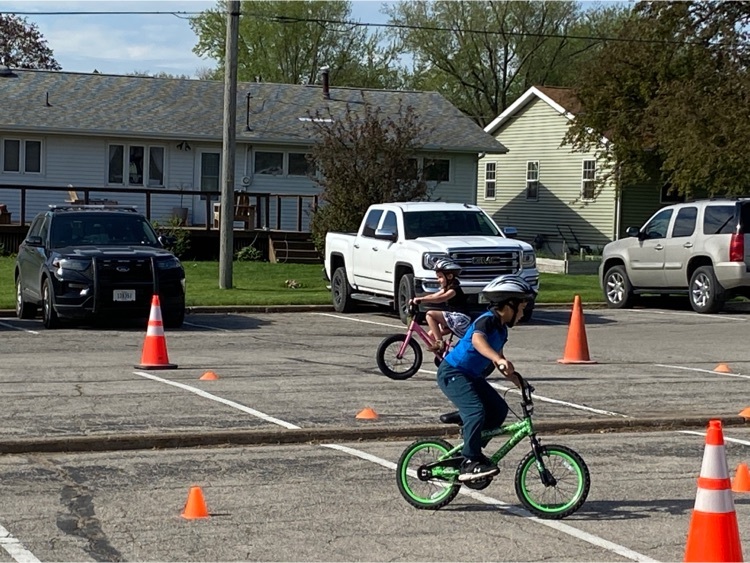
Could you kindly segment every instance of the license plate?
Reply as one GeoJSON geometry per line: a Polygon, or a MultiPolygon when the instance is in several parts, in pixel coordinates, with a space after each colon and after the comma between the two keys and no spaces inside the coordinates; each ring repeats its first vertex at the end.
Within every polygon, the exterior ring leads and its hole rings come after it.
{"type": "Polygon", "coordinates": [[[125,302],[132,301],[136,301],[136,290],[114,290],[113,295],[113,301],[125,302]]]}

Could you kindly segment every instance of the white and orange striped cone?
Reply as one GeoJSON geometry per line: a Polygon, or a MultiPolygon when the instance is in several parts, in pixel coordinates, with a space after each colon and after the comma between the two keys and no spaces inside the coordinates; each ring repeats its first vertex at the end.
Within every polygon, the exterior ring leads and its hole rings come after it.
{"type": "Polygon", "coordinates": [[[721,421],[712,419],[709,423],[700,475],[698,479],[696,499],[690,522],[684,562],[743,562],[743,557],[726,456],[721,421]]]}
{"type": "Polygon", "coordinates": [[[152,303],[148,323],[147,332],[142,351],[141,363],[134,367],[144,369],[174,369],[179,366],[169,363],[160,304],[159,295],[153,294],[152,303]]]}

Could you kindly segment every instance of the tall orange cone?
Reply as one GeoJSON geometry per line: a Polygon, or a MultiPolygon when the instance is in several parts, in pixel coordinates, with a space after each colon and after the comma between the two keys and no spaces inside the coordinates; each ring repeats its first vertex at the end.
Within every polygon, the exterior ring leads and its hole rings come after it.
{"type": "Polygon", "coordinates": [[[568,364],[592,364],[597,362],[590,360],[584,320],[580,296],[575,294],[573,309],[563,358],[558,360],[559,363],[568,364]]]}
{"type": "Polygon", "coordinates": [[[169,363],[160,304],[159,295],[153,294],[152,303],[148,323],[147,332],[142,351],[141,363],[135,366],[136,368],[153,370],[158,369],[174,369],[179,366],[169,363]]]}
{"type": "Polygon", "coordinates": [[[208,518],[210,515],[208,511],[203,493],[201,487],[195,486],[190,488],[187,501],[181,516],[186,519],[195,519],[208,518]]]}
{"type": "Polygon", "coordinates": [[[750,492],[750,470],[745,462],[739,464],[736,470],[734,478],[732,482],[732,492],[750,492]]]}
{"type": "Polygon", "coordinates": [[[709,424],[700,474],[698,479],[696,499],[690,522],[684,562],[742,562],[743,558],[725,451],[721,420],[710,420],[709,424]]]}

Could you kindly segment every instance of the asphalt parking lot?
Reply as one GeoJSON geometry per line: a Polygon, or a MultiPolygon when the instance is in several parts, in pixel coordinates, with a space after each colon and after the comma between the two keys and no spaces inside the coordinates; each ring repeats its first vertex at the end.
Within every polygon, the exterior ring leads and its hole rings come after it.
{"type": "MultiPolygon", "coordinates": [[[[425,432],[454,432],[438,425],[437,415],[453,409],[437,388],[431,363],[409,381],[391,381],[378,372],[374,357],[376,346],[387,335],[405,330],[396,318],[370,311],[343,316],[330,312],[189,315],[183,329],[167,332],[168,355],[178,370],[138,370],[145,327],[78,327],[46,332],[38,320],[0,319],[0,383],[3,395],[0,478],[6,486],[5,507],[0,523],[25,551],[6,550],[3,561],[60,560],[481,560],[674,560],[681,558],[703,447],[703,422],[711,417],[724,419],[726,435],[738,439],[726,447],[730,468],[748,459],[749,429],[737,414],[749,405],[750,353],[746,344],[750,317],[743,308],[717,315],[698,315],[684,309],[585,310],[591,365],[560,365],[571,313],[566,309],[539,309],[531,323],[514,328],[506,353],[537,388],[536,419],[545,442],[569,444],[583,455],[592,471],[592,492],[581,511],[555,528],[523,516],[512,489],[512,471],[525,446],[519,445],[506,462],[507,476],[479,495],[463,496],[437,514],[414,510],[399,497],[391,466],[410,439],[425,432]],[[189,486],[203,485],[213,518],[198,522],[178,518],[189,486]],[[356,420],[355,414],[368,405],[380,415],[377,420],[356,420]],[[208,369],[220,375],[216,382],[198,379],[208,369]],[[728,363],[733,374],[714,373],[719,362],[728,363]]],[[[741,530],[750,516],[744,496],[735,500],[741,530]]],[[[506,397],[517,411],[517,397],[512,390],[506,397]]],[[[507,389],[502,379],[492,378],[498,389],[507,389]]]]}

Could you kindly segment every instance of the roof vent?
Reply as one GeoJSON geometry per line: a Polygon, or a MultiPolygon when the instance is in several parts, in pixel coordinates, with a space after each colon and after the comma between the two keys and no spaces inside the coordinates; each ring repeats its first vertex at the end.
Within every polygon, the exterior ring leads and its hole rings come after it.
{"type": "Polygon", "coordinates": [[[326,99],[330,99],[329,80],[329,67],[324,65],[321,69],[322,73],[323,83],[323,97],[326,99]]]}

